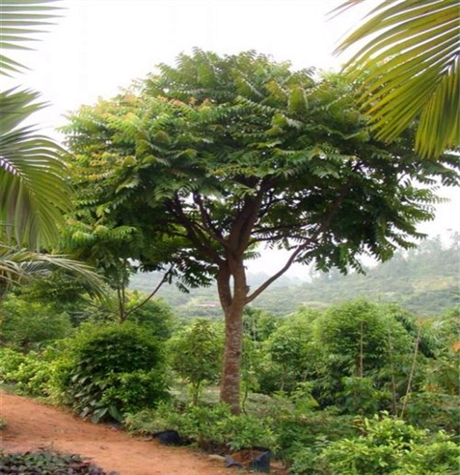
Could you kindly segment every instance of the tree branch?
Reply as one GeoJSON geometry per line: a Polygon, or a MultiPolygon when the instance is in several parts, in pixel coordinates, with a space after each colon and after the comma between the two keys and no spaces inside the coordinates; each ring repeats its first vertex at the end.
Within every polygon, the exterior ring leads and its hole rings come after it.
{"type": "Polygon", "coordinates": [[[183,225],[187,232],[187,237],[199,250],[212,259],[219,266],[223,261],[217,252],[211,245],[206,235],[201,228],[187,218],[183,210],[179,199],[176,194],[174,200],[170,201],[170,210],[177,218],[179,222],[183,225]]]}
{"type": "Polygon", "coordinates": [[[126,320],[129,315],[130,315],[137,310],[147,303],[158,291],[166,281],[168,277],[172,271],[174,267],[174,263],[163,276],[163,277],[160,282],[148,296],[140,303],[134,307],[124,314],[124,320],[126,320]]]}
{"type": "MultiPolygon", "coordinates": [[[[276,273],[262,284],[250,295],[246,298],[246,303],[253,301],[258,296],[270,285],[288,270],[298,255],[310,245],[315,242],[318,238],[329,226],[332,220],[350,188],[353,180],[351,175],[343,187],[337,198],[332,204],[327,214],[325,219],[322,223],[310,238],[306,238],[306,242],[303,244],[298,246],[281,270],[276,273]]],[[[354,172],[359,166],[357,163],[354,168],[354,172]]]]}
{"type": "Polygon", "coordinates": [[[214,226],[208,212],[205,207],[201,198],[200,194],[194,192],[193,197],[194,203],[197,205],[200,212],[201,218],[203,225],[199,227],[208,233],[217,241],[222,245],[227,248],[228,244],[223,237],[221,232],[214,226]]]}

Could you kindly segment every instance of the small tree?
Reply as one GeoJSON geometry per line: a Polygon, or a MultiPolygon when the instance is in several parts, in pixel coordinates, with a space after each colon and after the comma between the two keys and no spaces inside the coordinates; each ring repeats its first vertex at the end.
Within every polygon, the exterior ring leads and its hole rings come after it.
{"type": "Polygon", "coordinates": [[[185,329],[182,333],[170,340],[170,351],[172,368],[185,380],[189,382],[191,386],[192,400],[193,404],[197,404],[200,391],[202,385],[205,381],[214,382],[218,380],[221,367],[222,347],[222,341],[221,336],[212,322],[202,319],[198,319],[185,329]]]}
{"type": "Polygon", "coordinates": [[[94,107],[85,107],[69,118],[68,144],[75,156],[72,166],[79,195],[77,205],[100,225],[110,221],[136,227],[151,246],[140,258],[148,266],[174,264],[177,273],[190,285],[204,284],[215,278],[225,319],[225,349],[220,398],[238,412],[239,408],[243,321],[243,309],[296,262],[308,264],[314,260],[322,271],[335,266],[345,272],[348,267],[361,268],[356,256],[364,251],[380,261],[389,259],[397,247],[411,247],[410,238],[423,236],[416,229],[416,223],[434,217],[430,205],[436,199],[428,185],[438,176],[446,186],[458,183],[459,156],[443,156],[434,162],[420,159],[413,151],[411,133],[387,146],[373,138],[355,104],[354,86],[339,76],[329,75],[315,81],[312,70],[291,72],[288,63],[278,64],[252,52],[222,58],[215,54],[196,50],[193,56],[181,55],[176,68],[161,65],[159,74],[153,75],[138,88],[109,101],[101,101],[94,107]],[[290,256],[282,267],[256,289],[250,289],[247,282],[245,262],[260,244],[290,251],[290,256]]]}

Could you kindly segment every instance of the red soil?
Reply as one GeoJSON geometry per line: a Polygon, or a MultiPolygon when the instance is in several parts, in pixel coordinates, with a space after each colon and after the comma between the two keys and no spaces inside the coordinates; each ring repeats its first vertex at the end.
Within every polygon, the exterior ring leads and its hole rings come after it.
{"type": "Polygon", "coordinates": [[[0,447],[7,452],[34,450],[43,448],[81,455],[89,458],[91,462],[107,471],[115,471],[120,475],[229,475],[236,472],[224,468],[222,461],[213,460],[209,456],[183,448],[161,446],[155,441],[149,441],[133,437],[119,430],[81,420],[58,409],[41,404],[29,398],[0,393],[0,417],[6,421],[6,428],[0,431],[0,447]]]}

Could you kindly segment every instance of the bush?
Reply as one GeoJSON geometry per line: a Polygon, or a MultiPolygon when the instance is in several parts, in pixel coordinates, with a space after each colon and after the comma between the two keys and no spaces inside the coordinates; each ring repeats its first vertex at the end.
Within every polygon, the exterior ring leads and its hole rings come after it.
{"type": "Polygon", "coordinates": [[[67,454],[42,450],[44,451],[3,454],[0,454],[0,473],[4,475],[14,475],[18,474],[25,475],[47,475],[51,474],[68,475],[116,475],[115,471],[108,473],[88,462],[78,455],[67,454]]]}
{"type": "Polygon", "coordinates": [[[57,365],[54,381],[54,386],[65,402],[71,405],[81,417],[90,417],[96,422],[105,419],[114,419],[121,422],[124,413],[137,411],[147,407],[154,407],[160,401],[168,397],[167,388],[163,369],[163,356],[158,343],[153,339],[148,331],[127,322],[123,324],[113,324],[102,328],[94,325],[84,324],[74,339],[70,340],[67,348],[57,365]]]}
{"type": "Polygon", "coordinates": [[[8,383],[12,382],[12,374],[17,371],[20,365],[28,359],[24,354],[10,348],[0,348],[0,383],[8,383]]]}
{"type": "Polygon", "coordinates": [[[25,355],[9,348],[4,348],[0,350],[0,382],[14,384],[17,392],[34,396],[48,396],[50,391],[49,384],[53,371],[52,352],[48,350],[41,353],[31,352],[25,355]]]}
{"type": "Polygon", "coordinates": [[[413,392],[408,396],[404,418],[408,423],[433,431],[442,429],[448,432],[453,432],[460,436],[460,428],[459,424],[460,418],[460,407],[458,401],[458,396],[439,393],[435,391],[413,392]]]}
{"type": "Polygon", "coordinates": [[[0,310],[0,342],[4,345],[10,346],[16,349],[23,351],[37,350],[55,340],[68,337],[72,332],[72,327],[70,318],[65,312],[59,313],[50,305],[46,305],[36,302],[30,302],[20,299],[12,294],[9,294],[2,303],[0,310]]]}
{"type": "Polygon", "coordinates": [[[142,411],[136,414],[128,414],[125,422],[130,431],[143,434],[150,434],[158,431],[170,429],[176,430],[184,437],[195,443],[201,448],[205,450],[227,449],[236,450],[258,446],[274,448],[276,440],[271,428],[271,421],[244,414],[238,416],[231,414],[229,407],[223,404],[219,404],[212,406],[192,405],[180,410],[170,404],[160,404],[155,411],[142,411]]]}
{"type": "Polygon", "coordinates": [[[205,382],[214,382],[218,381],[221,370],[221,361],[223,350],[223,341],[222,336],[216,325],[207,320],[201,319],[197,319],[187,327],[180,333],[172,338],[169,342],[169,349],[172,368],[186,381],[190,384],[192,400],[194,404],[198,404],[198,399],[201,387],[205,382]]]}
{"type": "Polygon", "coordinates": [[[458,467],[460,450],[442,431],[432,436],[425,430],[415,428],[401,420],[384,415],[380,419],[376,416],[372,419],[363,419],[361,428],[362,435],[351,438],[345,438],[329,443],[315,458],[308,449],[300,452],[294,460],[294,475],[306,475],[312,473],[323,475],[339,474],[346,475],[413,475],[417,474],[444,475],[455,472],[458,467]]]}

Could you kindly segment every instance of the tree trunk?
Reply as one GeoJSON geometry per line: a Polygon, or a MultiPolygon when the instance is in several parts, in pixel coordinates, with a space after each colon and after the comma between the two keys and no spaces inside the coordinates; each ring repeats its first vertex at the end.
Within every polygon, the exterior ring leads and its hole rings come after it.
{"type": "Polygon", "coordinates": [[[233,265],[222,267],[217,280],[220,299],[225,315],[225,343],[223,369],[221,383],[220,400],[230,406],[232,413],[237,414],[241,412],[240,403],[240,391],[241,377],[240,373],[242,354],[243,326],[243,313],[246,302],[248,290],[243,260],[232,263],[233,265]],[[233,294],[230,289],[230,278],[233,277],[234,283],[233,294]]]}
{"type": "Polygon", "coordinates": [[[242,335],[243,329],[242,322],[244,303],[239,306],[232,306],[231,310],[225,314],[225,344],[223,368],[220,397],[221,401],[229,405],[233,414],[237,414],[240,412],[240,372],[242,352],[242,335]]]}

